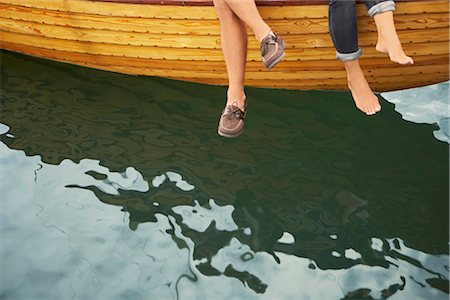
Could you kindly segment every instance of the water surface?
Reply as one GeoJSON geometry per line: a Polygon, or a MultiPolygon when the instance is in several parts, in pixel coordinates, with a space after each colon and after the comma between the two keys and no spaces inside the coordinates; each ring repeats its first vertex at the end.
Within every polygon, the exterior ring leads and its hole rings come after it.
{"type": "Polygon", "coordinates": [[[1,144],[0,157],[1,179],[1,299],[387,299],[447,299],[449,283],[449,177],[449,145],[432,137],[437,125],[407,123],[391,104],[382,99],[383,110],[373,118],[356,111],[349,92],[306,92],[248,88],[248,112],[244,134],[237,139],[221,139],[216,132],[218,118],[224,102],[225,88],[187,83],[157,78],[127,76],[51,62],[1,51],[1,144]]]}

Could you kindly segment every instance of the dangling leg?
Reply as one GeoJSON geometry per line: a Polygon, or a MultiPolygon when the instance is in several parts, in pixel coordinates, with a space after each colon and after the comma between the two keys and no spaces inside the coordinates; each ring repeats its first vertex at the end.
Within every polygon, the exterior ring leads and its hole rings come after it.
{"type": "Polygon", "coordinates": [[[244,91],[244,81],[246,61],[247,51],[247,31],[245,25],[233,12],[223,0],[214,0],[214,4],[220,21],[221,29],[221,46],[225,61],[228,77],[229,84],[227,94],[227,105],[236,102],[241,109],[244,109],[245,99],[246,97],[244,91]]]}
{"type": "Polygon", "coordinates": [[[387,53],[389,56],[391,61],[401,64],[412,64],[414,63],[413,59],[405,54],[395,28],[393,13],[395,9],[395,4],[393,0],[382,1],[366,0],[366,4],[369,9],[369,15],[374,18],[377,27],[378,35],[378,41],[376,46],[376,50],[383,53],[387,53]]]}
{"type": "Polygon", "coordinates": [[[246,97],[244,91],[244,82],[247,48],[247,31],[245,25],[246,22],[252,29],[256,37],[261,43],[261,48],[264,66],[269,69],[275,66],[284,56],[284,42],[278,37],[272,33],[270,28],[263,20],[259,14],[254,0],[213,0],[220,21],[221,29],[221,44],[227,70],[229,85],[227,93],[227,101],[226,106],[219,122],[219,126],[218,133],[223,136],[230,137],[236,137],[242,132],[244,121],[246,106],[246,97]]]}
{"type": "Polygon", "coordinates": [[[357,108],[368,115],[372,115],[381,110],[378,99],[373,93],[369,85],[366,80],[358,59],[362,53],[358,46],[358,37],[355,0],[329,0],[329,28],[332,39],[336,49],[337,58],[343,62],[347,75],[348,86],[351,92],[357,108]]]}
{"type": "Polygon", "coordinates": [[[373,115],[381,110],[381,106],[378,99],[371,89],[368,83],[360,66],[358,58],[357,60],[347,61],[343,62],[347,73],[347,77],[348,85],[357,108],[368,115],[373,115]]]}
{"type": "Polygon", "coordinates": [[[276,64],[282,60],[285,55],[284,49],[285,45],[283,40],[275,34],[272,31],[269,25],[263,20],[258,11],[254,0],[223,0],[234,13],[245,23],[251,28],[255,35],[256,39],[260,42],[261,54],[263,63],[266,68],[269,69],[273,68],[276,64]]]}
{"type": "MultiPolygon", "coordinates": [[[[245,67],[246,63],[247,47],[247,31],[245,25],[228,6],[223,0],[214,0],[214,4],[220,22],[221,30],[221,46],[225,61],[228,77],[228,82],[227,99],[224,114],[228,107],[236,107],[243,112],[245,111],[246,96],[244,90],[245,67]]],[[[222,116],[219,125],[219,134],[226,136],[237,136],[242,130],[243,120],[239,120],[222,116]]]]}
{"type": "Polygon", "coordinates": [[[251,28],[254,33],[257,40],[261,42],[263,38],[267,36],[271,30],[268,24],[266,24],[260,15],[258,11],[254,0],[223,0],[235,14],[245,23],[251,28]]]}

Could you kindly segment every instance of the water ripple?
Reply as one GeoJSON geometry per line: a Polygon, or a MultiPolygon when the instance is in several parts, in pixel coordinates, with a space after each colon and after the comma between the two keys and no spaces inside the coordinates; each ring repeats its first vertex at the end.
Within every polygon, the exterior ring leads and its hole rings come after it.
{"type": "Polygon", "coordinates": [[[448,295],[448,146],[431,138],[432,126],[404,122],[387,102],[377,118],[368,119],[356,112],[348,93],[302,92],[248,89],[249,113],[245,134],[235,141],[218,138],[215,131],[224,93],[222,87],[209,87],[160,79],[125,76],[65,66],[2,52],[2,124],[0,128],[0,155],[2,203],[0,228],[2,235],[0,250],[5,267],[2,272],[1,294],[4,299],[61,299],[70,295],[74,299],[356,299],[366,298],[417,299],[446,299],[448,295]]]}

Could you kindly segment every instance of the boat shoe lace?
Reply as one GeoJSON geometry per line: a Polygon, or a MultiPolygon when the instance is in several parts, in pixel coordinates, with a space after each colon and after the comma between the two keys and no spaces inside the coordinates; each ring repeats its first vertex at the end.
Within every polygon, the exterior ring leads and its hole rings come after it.
{"type": "Polygon", "coordinates": [[[233,118],[237,120],[243,120],[245,117],[245,112],[240,109],[237,105],[237,103],[234,103],[231,105],[226,106],[225,110],[222,117],[233,118]]]}
{"type": "Polygon", "coordinates": [[[272,46],[277,44],[278,43],[278,39],[276,35],[274,34],[268,34],[261,42],[260,47],[261,53],[263,57],[267,55],[272,46]]]}

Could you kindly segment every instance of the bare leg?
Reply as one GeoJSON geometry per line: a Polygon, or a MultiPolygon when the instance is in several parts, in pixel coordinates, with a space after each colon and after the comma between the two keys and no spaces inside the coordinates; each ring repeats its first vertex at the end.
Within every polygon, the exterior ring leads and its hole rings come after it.
{"type": "Polygon", "coordinates": [[[228,6],[239,18],[251,28],[254,33],[257,40],[261,42],[268,34],[271,30],[269,26],[263,20],[258,11],[254,0],[224,0],[228,6]]]}
{"type": "Polygon", "coordinates": [[[366,80],[362,70],[359,63],[359,59],[355,59],[357,60],[343,62],[347,73],[348,86],[351,92],[357,108],[368,115],[372,115],[380,111],[381,109],[378,99],[374,94],[366,80]]]}
{"type": "Polygon", "coordinates": [[[348,85],[357,108],[368,115],[372,115],[381,110],[381,107],[376,96],[375,96],[366,80],[363,72],[361,69],[358,58],[362,55],[358,45],[357,17],[356,16],[356,0],[337,0],[335,1],[330,1],[329,10],[329,29],[336,51],[337,58],[342,61],[346,69],[348,85]]]}
{"type": "Polygon", "coordinates": [[[214,4],[220,21],[221,29],[221,47],[224,55],[229,83],[227,94],[227,105],[232,105],[235,101],[239,107],[243,110],[245,109],[245,102],[244,83],[247,48],[247,31],[245,25],[223,0],[214,0],[214,4]]]}
{"type": "Polygon", "coordinates": [[[395,27],[392,11],[387,11],[382,13],[376,14],[374,17],[378,32],[378,41],[376,46],[376,50],[383,53],[388,53],[391,61],[396,62],[400,64],[412,64],[414,63],[413,59],[405,54],[398,36],[395,27]]]}

